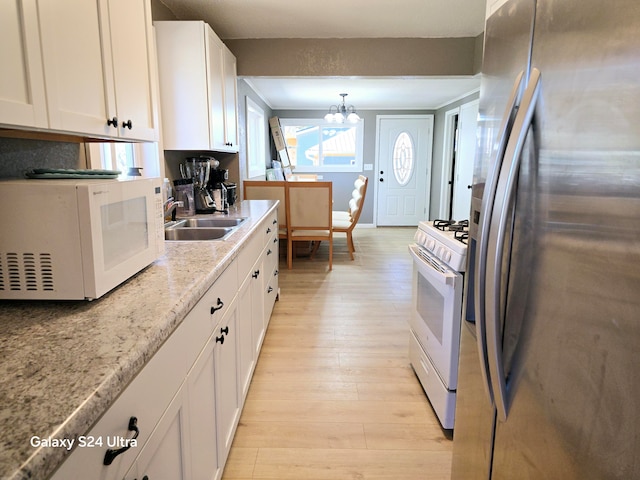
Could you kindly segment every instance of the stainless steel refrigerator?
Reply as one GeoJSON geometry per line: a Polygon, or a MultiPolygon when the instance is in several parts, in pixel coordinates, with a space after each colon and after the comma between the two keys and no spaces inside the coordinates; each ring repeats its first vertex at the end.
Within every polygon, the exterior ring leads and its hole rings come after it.
{"type": "Polygon", "coordinates": [[[640,2],[636,0],[510,0],[487,20],[480,100],[478,141],[474,178],[469,248],[454,435],[452,480],[640,479],[640,33],[640,2]]]}

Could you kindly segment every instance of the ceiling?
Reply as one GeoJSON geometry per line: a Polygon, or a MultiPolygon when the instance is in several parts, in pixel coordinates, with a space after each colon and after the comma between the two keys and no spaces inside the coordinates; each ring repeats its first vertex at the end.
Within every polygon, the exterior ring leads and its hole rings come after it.
{"type": "MultiPolygon", "coordinates": [[[[474,37],[483,32],[486,0],[347,0],[210,0],[159,0],[180,20],[205,20],[222,39],[275,38],[405,38],[474,37]]],[[[324,109],[340,101],[339,93],[350,93],[346,100],[360,109],[431,109],[438,108],[477,90],[480,82],[479,78],[316,78],[291,78],[254,77],[246,79],[272,109],[324,109]]]]}
{"type": "Polygon", "coordinates": [[[330,105],[341,103],[340,93],[348,93],[345,102],[347,106],[353,104],[357,110],[426,110],[437,109],[478,90],[480,82],[479,78],[314,78],[293,78],[254,77],[246,79],[255,91],[275,110],[300,109],[304,110],[323,109],[328,110],[330,105]]]}

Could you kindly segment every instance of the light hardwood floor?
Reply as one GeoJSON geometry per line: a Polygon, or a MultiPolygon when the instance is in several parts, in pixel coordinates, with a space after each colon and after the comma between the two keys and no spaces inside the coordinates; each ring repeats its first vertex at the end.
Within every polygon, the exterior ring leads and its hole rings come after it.
{"type": "Polygon", "coordinates": [[[356,260],[350,261],[344,236],[335,236],[333,272],[328,271],[328,245],[322,244],[314,259],[294,258],[293,270],[286,270],[286,260],[280,259],[280,300],[276,304],[223,477],[227,480],[263,479],[268,480],[340,480],[363,479],[416,480],[450,480],[452,441],[441,427],[408,361],[408,333],[407,316],[410,310],[412,265],[407,249],[416,228],[355,229],[356,260]]]}

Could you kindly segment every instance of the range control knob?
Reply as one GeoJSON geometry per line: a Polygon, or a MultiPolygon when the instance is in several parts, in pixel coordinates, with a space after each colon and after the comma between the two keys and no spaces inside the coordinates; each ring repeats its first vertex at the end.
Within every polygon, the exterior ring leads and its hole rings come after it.
{"type": "Polygon", "coordinates": [[[443,260],[447,263],[450,261],[452,256],[450,251],[446,251],[443,256],[443,260]]]}
{"type": "Polygon", "coordinates": [[[431,239],[428,239],[427,243],[426,247],[427,245],[428,250],[433,251],[435,247],[436,243],[435,240],[431,239]]]}

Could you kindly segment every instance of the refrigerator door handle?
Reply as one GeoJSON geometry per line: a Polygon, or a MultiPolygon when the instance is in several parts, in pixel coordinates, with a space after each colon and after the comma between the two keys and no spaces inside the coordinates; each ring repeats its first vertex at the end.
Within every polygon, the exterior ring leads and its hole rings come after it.
{"type": "Polygon", "coordinates": [[[488,244],[487,238],[493,211],[496,193],[496,188],[504,157],[506,147],[518,108],[518,104],[522,94],[524,78],[524,72],[520,72],[516,78],[503,115],[497,138],[497,149],[492,168],[488,174],[483,195],[478,231],[478,254],[476,258],[476,280],[474,284],[476,340],[479,354],[484,387],[491,404],[494,405],[493,393],[491,387],[487,351],[485,305],[485,293],[487,256],[488,244]]]}
{"type": "Polygon", "coordinates": [[[486,333],[489,371],[498,419],[505,422],[508,414],[507,388],[502,353],[502,336],[500,321],[502,307],[501,302],[502,267],[506,230],[509,218],[509,207],[513,201],[516,188],[521,156],[527,134],[532,122],[539,92],[541,75],[539,69],[533,68],[523,97],[521,105],[514,121],[513,130],[506,147],[503,168],[496,188],[495,211],[490,220],[487,259],[486,333]]]}

